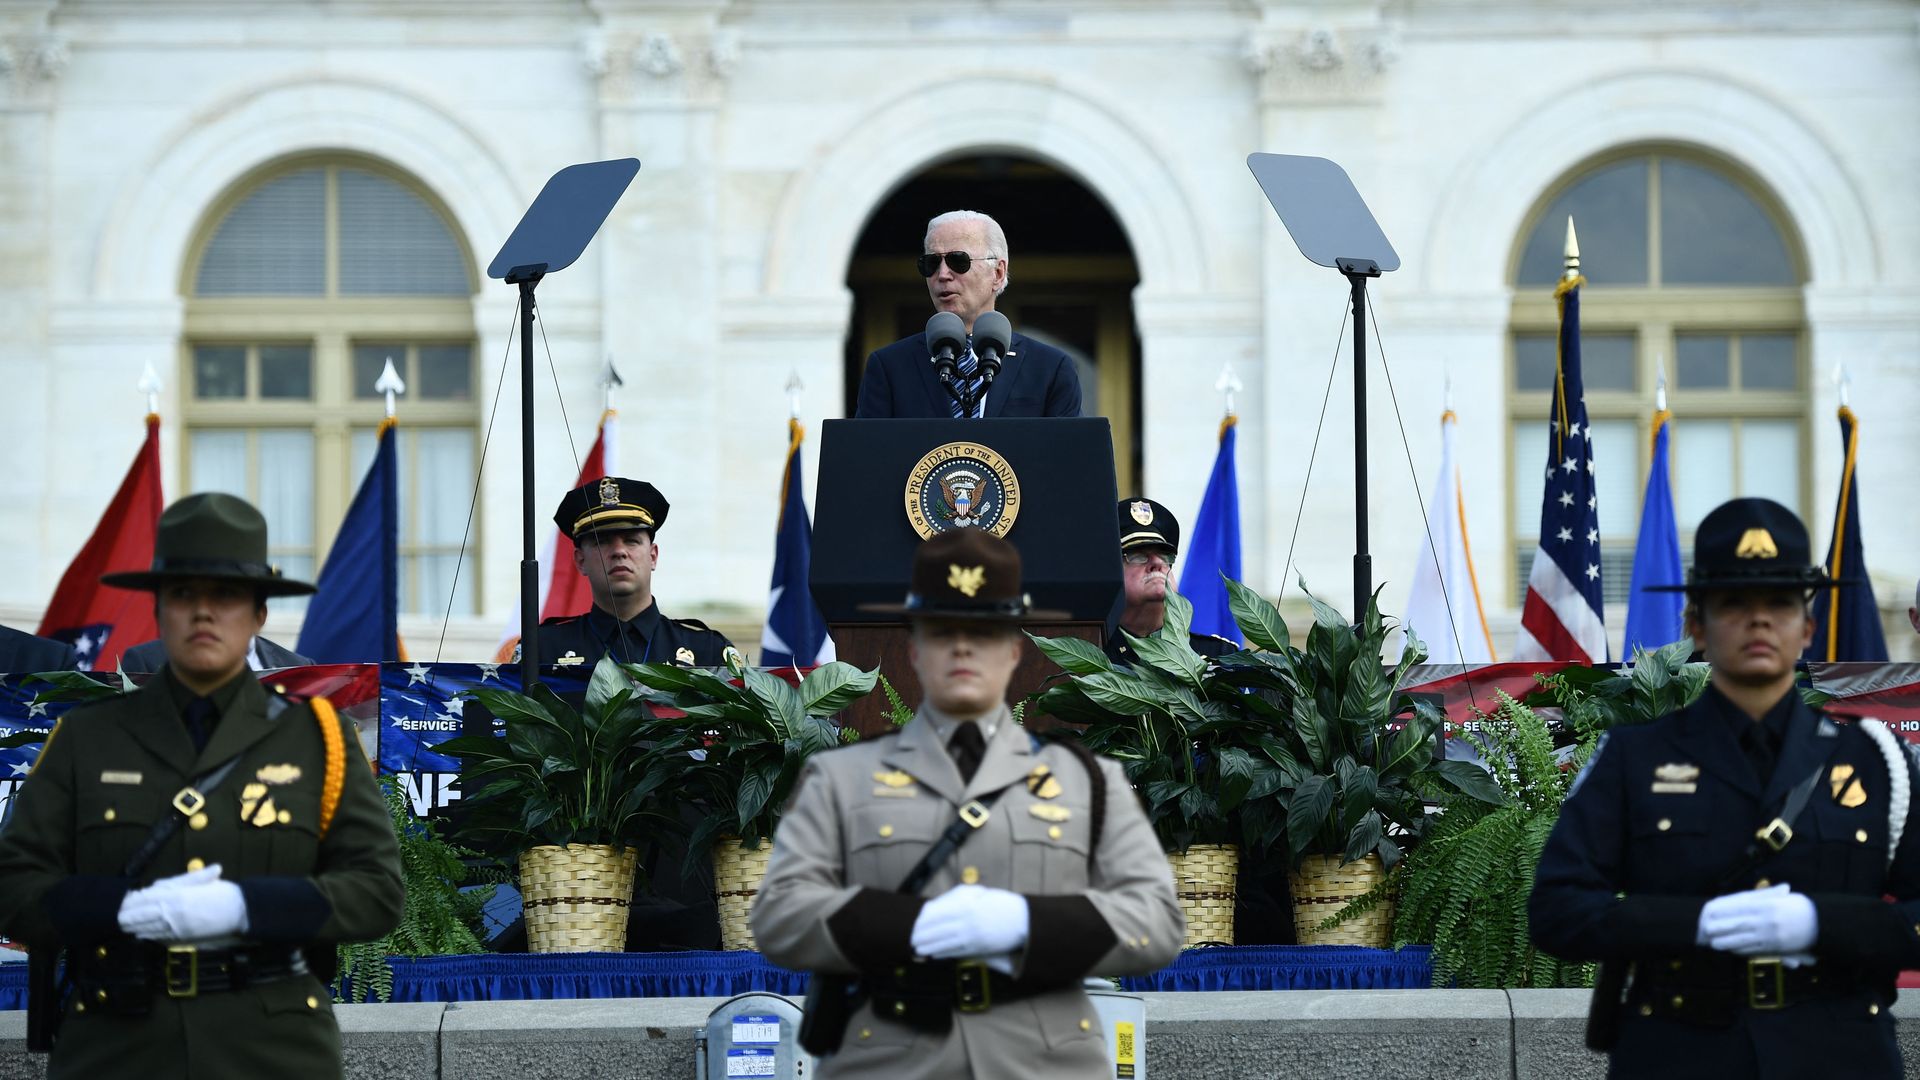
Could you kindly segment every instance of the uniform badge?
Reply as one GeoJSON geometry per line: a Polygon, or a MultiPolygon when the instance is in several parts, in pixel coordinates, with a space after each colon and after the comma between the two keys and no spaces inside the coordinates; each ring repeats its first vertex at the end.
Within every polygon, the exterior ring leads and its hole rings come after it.
{"type": "Polygon", "coordinates": [[[140,785],[143,780],[143,773],[136,771],[105,770],[100,774],[100,783],[104,784],[127,785],[140,785]]]}
{"type": "Polygon", "coordinates": [[[1755,527],[1745,530],[1736,547],[1735,556],[1741,559],[1765,558],[1769,559],[1778,557],[1778,548],[1768,529],[1755,527]]]}
{"type": "Polygon", "coordinates": [[[285,811],[277,810],[270,795],[268,784],[263,782],[252,782],[244,786],[240,798],[240,819],[257,827],[263,827],[288,820],[291,816],[285,811]]]}
{"type": "Polygon", "coordinates": [[[603,477],[598,486],[598,493],[602,506],[617,506],[620,502],[620,488],[618,483],[613,477],[603,477]]]}
{"type": "Polygon", "coordinates": [[[289,764],[272,764],[261,767],[256,773],[256,779],[268,785],[284,785],[298,780],[303,772],[297,765],[289,764]]]}
{"type": "Polygon", "coordinates": [[[872,774],[875,781],[888,787],[899,788],[911,785],[915,782],[912,776],[902,771],[894,770],[876,772],[872,774]]]}
{"type": "Polygon", "coordinates": [[[1829,784],[1832,796],[1842,807],[1853,808],[1863,805],[1867,801],[1868,797],[1860,779],[1856,776],[1854,766],[1850,764],[1837,764],[1831,770],[1829,776],[1829,784]]]}
{"type": "Polygon", "coordinates": [[[974,597],[985,584],[985,566],[962,567],[950,564],[947,584],[969,598],[974,597]]]}
{"type": "Polygon", "coordinates": [[[1143,526],[1151,524],[1154,516],[1151,505],[1143,500],[1133,502],[1130,506],[1130,514],[1135,521],[1143,526]]]}
{"type": "Polygon", "coordinates": [[[1049,803],[1034,803],[1028,805],[1028,811],[1031,816],[1041,820],[1057,824],[1071,819],[1072,813],[1069,808],[1049,803]]]}
{"type": "Polygon", "coordinates": [[[873,790],[873,794],[878,797],[901,798],[913,798],[918,796],[915,779],[910,775],[902,771],[876,771],[871,775],[877,786],[873,790]]]}
{"type": "Polygon", "coordinates": [[[1663,794],[1694,794],[1697,790],[1697,780],[1700,774],[1699,766],[1690,764],[1668,763],[1657,767],[1654,772],[1654,778],[1651,789],[1652,793],[1663,794]]]}
{"type": "Polygon", "coordinates": [[[680,663],[685,665],[692,666],[695,662],[695,653],[688,647],[682,646],[677,649],[675,653],[675,660],[680,663]]]}
{"type": "Polygon", "coordinates": [[[565,667],[581,665],[585,663],[585,658],[572,650],[569,650],[555,661],[555,666],[565,667]]]}
{"type": "Polygon", "coordinates": [[[1063,788],[1048,766],[1043,764],[1035,766],[1026,779],[1029,790],[1036,798],[1048,800],[1056,798],[1063,792],[1063,788]]]}

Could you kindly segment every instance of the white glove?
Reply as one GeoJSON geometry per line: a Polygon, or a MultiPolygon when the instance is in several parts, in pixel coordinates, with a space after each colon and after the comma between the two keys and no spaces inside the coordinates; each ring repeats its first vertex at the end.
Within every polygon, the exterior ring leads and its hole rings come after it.
{"type": "Polygon", "coordinates": [[[1006,890],[975,885],[959,885],[924,904],[912,930],[911,943],[917,955],[934,959],[992,957],[1013,952],[1026,944],[1029,931],[1029,910],[1025,897],[1006,890]]]}
{"type": "Polygon", "coordinates": [[[146,940],[171,943],[205,941],[242,933],[249,927],[244,897],[238,885],[221,879],[221,867],[217,864],[198,870],[156,881],[153,885],[129,892],[124,898],[117,917],[124,932],[146,940]]]}
{"type": "Polygon", "coordinates": [[[1818,939],[1817,915],[1811,900],[1803,894],[1793,893],[1785,883],[1765,889],[1748,891],[1718,897],[1703,906],[1699,924],[1699,934],[1711,948],[1747,956],[1779,956],[1807,952],[1818,939]]]}

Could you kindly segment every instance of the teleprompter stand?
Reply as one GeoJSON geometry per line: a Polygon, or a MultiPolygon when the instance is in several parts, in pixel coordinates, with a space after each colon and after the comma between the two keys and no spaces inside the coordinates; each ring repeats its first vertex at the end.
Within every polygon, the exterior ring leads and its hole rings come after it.
{"type": "Polygon", "coordinates": [[[637,159],[627,158],[570,165],[552,176],[490,264],[487,275],[518,287],[522,370],[523,552],[520,577],[522,686],[529,693],[538,681],[539,568],[535,542],[535,491],[533,401],[533,328],[536,286],[547,275],[565,269],[576,261],[641,167],[637,159]]]}
{"type": "Polygon", "coordinates": [[[1371,592],[1371,558],[1368,548],[1368,484],[1366,370],[1366,280],[1400,268],[1399,258],[1345,171],[1331,160],[1315,157],[1254,153],[1247,158],[1248,167],[1304,257],[1314,263],[1338,270],[1349,282],[1354,321],[1354,405],[1356,544],[1353,560],[1355,622],[1362,621],[1371,592]]]}

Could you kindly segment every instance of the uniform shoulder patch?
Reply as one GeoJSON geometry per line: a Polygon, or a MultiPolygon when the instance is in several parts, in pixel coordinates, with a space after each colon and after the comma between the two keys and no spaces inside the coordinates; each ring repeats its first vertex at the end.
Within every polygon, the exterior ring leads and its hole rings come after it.
{"type": "Polygon", "coordinates": [[[669,622],[682,627],[707,633],[717,633],[699,619],[689,618],[669,618],[669,622]]]}

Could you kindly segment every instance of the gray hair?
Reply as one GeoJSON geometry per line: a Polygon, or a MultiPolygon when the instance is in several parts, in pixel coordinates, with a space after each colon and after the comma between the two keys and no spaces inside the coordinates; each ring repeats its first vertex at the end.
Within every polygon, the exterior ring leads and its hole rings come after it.
{"type": "MultiPolygon", "coordinates": [[[[931,250],[931,238],[935,230],[944,225],[958,223],[979,223],[984,233],[988,255],[999,261],[1004,268],[1008,266],[1008,247],[1003,228],[990,216],[981,212],[969,210],[955,210],[939,214],[928,221],[922,247],[924,252],[931,250]]],[[[1010,283],[1010,270],[996,290],[996,296],[1010,283]]]]}

